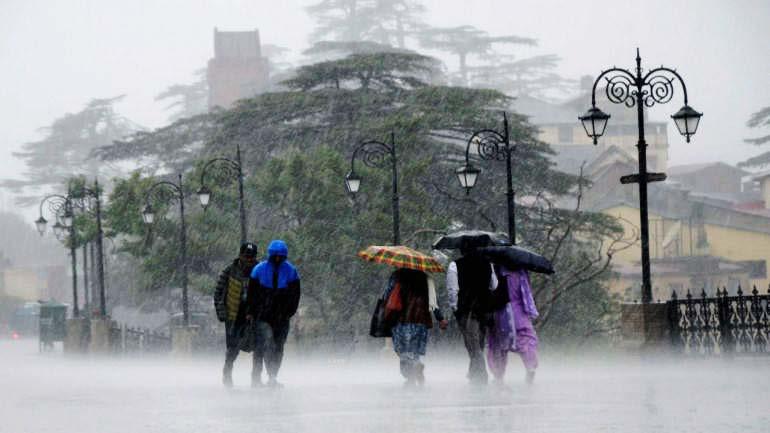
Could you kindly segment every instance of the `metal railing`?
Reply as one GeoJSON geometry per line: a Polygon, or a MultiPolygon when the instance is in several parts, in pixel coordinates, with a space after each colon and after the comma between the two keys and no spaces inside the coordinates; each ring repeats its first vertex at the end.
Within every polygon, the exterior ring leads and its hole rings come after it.
{"type": "Polygon", "coordinates": [[[734,296],[729,295],[726,289],[717,289],[715,297],[709,297],[704,289],[699,296],[694,296],[689,292],[680,300],[674,290],[672,299],[667,302],[672,343],[673,347],[679,352],[694,355],[769,354],[770,350],[770,288],[766,294],[761,294],[755,286],[750,294],[745,295],[739,286],[734,296]]]}
{"type": "Polygon", "coordinates": [[[128,354],[149,354],[153,353],[158,354],[167,353],[171,351],[171,336],[162,333],[153,331],[147,328],[133,327],[115,324],[111,330],[115,344],[115,351],[119,353],[128,354]]]}

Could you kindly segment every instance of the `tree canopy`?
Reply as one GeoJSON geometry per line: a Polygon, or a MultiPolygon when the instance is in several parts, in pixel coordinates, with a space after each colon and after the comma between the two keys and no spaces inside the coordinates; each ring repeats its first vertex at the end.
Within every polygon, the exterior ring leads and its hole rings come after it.
{"type": "MultiPolygon", "coordinates": [[[[766,128],[770,126],[770,107],[765,107],[752,114],[747,123],[747,126],[754,128],[766,128]]],[[[742,167],[764,167],[770,164],[770,152],[763,152],[761,154],[751,158],[739,164],[742,167]]],[[[770,134],[759,136],[760,137],[751,138],[744,140],[748,143],[756,145],[763,145],[770,142],[770,134]]]]}
{"type": "MultiPolygon", "coordinates": [[[[354,253],[370,244],[388,243],[391,238],[391,171],[356,163],[364,182],[355,198],[345,194],[344,181],[354,146],[369,139],[384,141],[394,132],[398,156],[402,240],[414,247],[428,250],[435,234],[460,227],[496,230],[506,225],[504,164],[474,160],[484,171],[478,185],[469,196],[459,186],[453,170],[463,162],[467,137],[480,128],[501,128],[502,114],[512,100],[500,91],[435,85],[425,78],[436,64],[432,59],[409,52],[392,52],[357,54],[300,69],[286,91],[267,93],[240,102],[234,107],[136,136],[101,153],[102,158],[148,160],[183,154],[175,168],[184,173],[189,227],[188,251],[193,291],[209,293],[219,268],[236,254],[238,241],[236,193],[232,177],[219,179],[213,189],[212,206],[202,212],[195,196],[200,166],[210,157],[231,155],[239,144],[247,177],[246,195],[250,236],[263,248],[274,237],[289,241],[291,259],[297,263],[303,275],[302,327],[309,333],[343,330],[353,334],[364,333],[372,304],[388,271],[386,267],[362,263],[354,253]],[[198,145],[190,147],[191,136],[198,145]]],[[[519,198],[528,204],[518,206],[517,217],[522,242],[554,258],[559,275],[538,281],[539,299],[547,326],[558,325],[578,307],[604,318],[601,307],[601,280],[607,276],[610,250],[603,239],[617,235],[619,229],[608,217],[553,206],[556,197],[575,194],[578,178],[554,170],[549,147],[536,139],[536,128],[516,113],[510,113],[511,134],[518,144],[514,159],[514,184],[519,198]],[[593,299],[580,298],[589,292],[593,299]]],[[[177,204],[161,205],[157,214],[166,216],[152,227],[141,226],[140,213],[144,191],[153,180],[138,174],[118,182],[111,196],[110,225],[115,235],[129,238],[124,249],[139,259],[142,278],[138,289],[153,291],[179,282],[177,204]]],[[[584,333],[593,322],[584,322],[573,333],[584,333]]]]}
{"type": "MultiPolygon", "coordinates": [[[[74,173],[85,174],[91,177],[97,176],[110,177],[120,173],[117,168],[106,165],[90,157],[93,150],[110,144],[115,140],[120,139],[141,128],[116,112],[113,105],[124,97],[120,96],[112,98],[93,99],[79,112],[65,115],[53,121],[51,125],[41,129],[45,136],[39,140],[23,144],[21,150],[13,153],[14,157],[21,159],[27,167],[22,180],[4,180],[1,185],[21,193],[25,188],[40,189],[55,187],[60,188],[74,173]]],[[[36,196],[21,195],[18,200],[24,204],[32,204],[40,198],[36,196]]]]}

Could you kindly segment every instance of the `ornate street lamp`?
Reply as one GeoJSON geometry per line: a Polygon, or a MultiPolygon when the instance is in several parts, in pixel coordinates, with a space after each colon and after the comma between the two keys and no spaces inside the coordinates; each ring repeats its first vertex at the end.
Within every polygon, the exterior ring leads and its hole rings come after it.
{"type": "Polygon", "coordinates": [[[200,182],[201,186],[197,193],[201,204],[205,211],[208,207],[211,197],[211,191],[206,185],[205,178],[209,169],[217,163],[221,172],[237,178],[238,183],[239,203],[239,211],[241,235],[241,243],[247,242],[247,232],[243,181],[244,177],[242,168],[240,146],[236,146],[236,156],[235,160],[221,157],[209,160],[203,167],[200,182]]]}
{"type": "Polygon", "coordinates": [[[67,227],[63,226],[60,222],[57,221],[52,228],[53,230],[54,236],[60,241],[64,241],[66,238],[66,233],[67,227]]]}
{"type": "Polygon", "coordinates": [[[639,183],[640,218],[641,224],[642,285],[642,303],[650,303],[652,299],[649,242],[648,200],[647,183],[665,180],[665,173],[648,173],[644,124],[644,108],[669,102],[673,96],[675,79],[682,86],[684,106],[672,116],[679,132],[685,136],[687,143],[696,131],[702,113],[697,112],[688,105],[688,95],[684,81],[675,70],[661,66],[642,74],[641,59],[637,48],[635,73],[625,69],[614,67],[601,72],[595,81],[592,90],[592,105],[585,115],[579,117],[589,137],[597,144],[597,140],[603,133],[609,116],[596,107],[596,88],[604,78],[605,92],[609,101],[616,104],[623,104],[630,108],[636,107],[638,130],[638,173],[621,177],[621,183],[639,183]]]}
{"type": "Polygon", "coordinates": [[[159,200],[163,198],[171,197],[179,202],[180,210],[180,233],[182,276],[182,304],[184,324],[185,327],[189,326],[188,279],[187,246],[185,213],[184,200],[185,198],[181,173],[178,176],[178,184],[168,181],[161,181],[156,183],[150,187],[146,194],[145,199],[146,204],[142,212],[143,220],[145,224],[153,224],[155,220],[155,212],[151,205],[150,200],[153,195],[159,200]],[[167,195],[156,194],[162,188],[171,192],[171,196],[167,195]]]}
{"type": "Polygon", "coordinates": [[[66,196],[58,194],[52,194],[47,196],[42,199],[39,205],[39,217],[35,222],[38,232],[42,235],[45,233],[47,222],[43,215],[44,204],[48,203],[48,209],[55,217],[57,221],[53,226],[53,230],[55,235],[59,241],[64,242],[66,238],[65,234],[68,230],[69,240],[69,247],[71,259],[72,283],[73,309],[73,317],[78,318],[80,314],[77,284],[77,262],[75,246],[75,232],[72,223],[72,198],[69,192],[66,196]],[[65,223],[69,220],[69,226],[65,223]],[[59,221],[66,222],[63,224],[59,221]]]}
{"type": "MultiPolygon", "coordinates": [[[[75,202],[80,203],[76,206],[84,211],[93,211],[97,225],[97,236],[96,240],[97,254],[97,274],[100,297],[100,313],[102,317],[106,317],[106,306],[103,249],[103,232],[101,216],[101,190],[96,179],[93,188],[84,185],[77,190],[77,198],[71,190],[67,196],[54,194],[46,197],[40,202],[40,217],[35,222],[38,231],[41,235],[45,232],[47,221],[42,214],[43,205],[46,201],[55,199],[58,203],[53,205],[56,209],[57,221],[53,226],[54,234],[58,239],[62,239],[67,228],[70,232],[72,261],[73,265],[73,296],[75,300],[72,314],[77,317],[78,308],[77,303],[76,262],[74,248],[75,241],[74,216],[75,202]],[[95,209],[91,209],[84,197],[91,197],[95,199],[95,209]]],[[[85,268],[85,254],[84,256],[84,270],[85,268]]]]}
{"type": "Polygon", "coordinates": [[[686,142],[690,143],[690,137],[696,133],[700,118],[703,114],[696,111],[686,104],[678,112],[671,116],[681,135],[685,136],[686,142]]]}
{"type": "Polygon", "coordinates": [[[198,190],[197,194],[202,207],[206,210],[210,202],[211,194],[211,190],[205,186],[203,186],[198,190]]]}
{"type": "Polygon", "coordinates": [[[71,205],[70,208],[66,209],[64,213],[62,218],[63,224],[64,226],[69,227],[73,226],[74,216],[73,211],[71,205]]]}
{"type": "Polygon", "coordinates": [[[36,228],[41,237],[44,235],[46,230],[47,220],[41,215],[35,222],[36,228]]]}
{"type": "Polygon", "coordinates": [[[508,231],[512,244],[516,245],[515,210],[515,193],[513,188],[512,171],[512,154],[515,150],[516,145],[511,145],[510,141],[507,114],[503,111],[503,132],[489,129],[480,130],[471,135],[467,143],[465,154],[465,165],[455,170],[457,176],[461,186],[466,190],[467,195],[474,186],[482,170],[470,164],[470,147],[475,144],[477,153],[481,159],[502,161],[506,161],[507,177],[507,197],[508,231]]]}
{"type": "Polygon", "coordinates": [[[608,119],[612,116],[603,112],[599,109],[595,107],[591,107],[584,115],[579,117],[586,132],[589,137],[592,138],[594,144],[598,144],[598,138],[604,134],[608,119]]]}
{"type": "Polygon", "coordinates": [[[154,222],[154,211],[149,203],[144,208],[142,212],[142,217],[145,224],[153,224],[154,222]]]}
{"type": "Polygon", "coordinates": [[[354,165],[356,158],[359,154],[361,159],[366,166],[374,168],[384,168],[388,162],[390,162],[392,173],[392,195],[393,217],[393,245],[400,245],[400,229],[398,185],[397,157],[394,133],[391,132],[390,137],[391,139],[389,144],[375,140],[371,140],[360,143],[354,150],[351,159],[351,169],[345,177],[345,182],[346,190],[351,194],[356,194],[359,190],[362,178],[356,174],[354,165]]]}
{"type": "Polygon", "coordinates": [[[467,164],[463,166],[458,168],[455,172],[462,187],[466,190],[466,194],[469,194],[471,189],[475,186],[477,180],[481,170],[477,168],[472,165],[467,163],[467,164]]]}
{"type": "Polygon", "coordinates": [[[346,189],[350,194],[355,194],[359,191],[362,178],[352,171],[347,174],[345,178],[345,183],[346,189]]]}

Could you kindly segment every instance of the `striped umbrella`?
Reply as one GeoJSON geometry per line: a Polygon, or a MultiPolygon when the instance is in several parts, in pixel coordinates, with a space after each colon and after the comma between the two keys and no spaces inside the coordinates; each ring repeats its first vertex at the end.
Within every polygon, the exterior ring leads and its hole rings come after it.
{"type": "Polygon", "coordinates": [[[370,246],[359,252],[358,256],[366,260],[375,262],[382,263],[401,268],[407,268],[427,272],[442,272],[445,270],[436,259],[420,252],[405,246],[370,246]]]}

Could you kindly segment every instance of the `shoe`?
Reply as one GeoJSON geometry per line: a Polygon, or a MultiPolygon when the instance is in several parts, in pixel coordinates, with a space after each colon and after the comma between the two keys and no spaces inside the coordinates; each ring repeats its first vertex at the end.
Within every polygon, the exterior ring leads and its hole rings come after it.
{"type": "Polygon", "coordinates": [[[420,363],[419,363],[415,365],[415,378],[418,386],[423,386],[425,382],[424,369],[425,368],[424,364],[420,363]]]}
{"type": "Polygon", "coordinates": [[[232,388],[233,386],[232,373],[232,366],[228,366],[226,365],[223,370],[222,382],[224,386],[228,388],[232,388]]]}
{"type": "Polygon", "coordinates": [[[535,370],[527,370],[525,378],[525,380],[528,385],[532,385],[534,381],[535,375],[535,370]]]}
{"type": "Polygon", "coordinates": [[[268,387],[273,388],[282,388],[283,386],[283,384],[282,384],[276,380],[277,379],[272,377],[268,379],[267,385],[268,387]]]}
{"type": "Polygon", "coordinates": [[[264,387],[264,385],[260,378],[252,378],[251,384],[251,388],[260,388],[264,387]]]}

